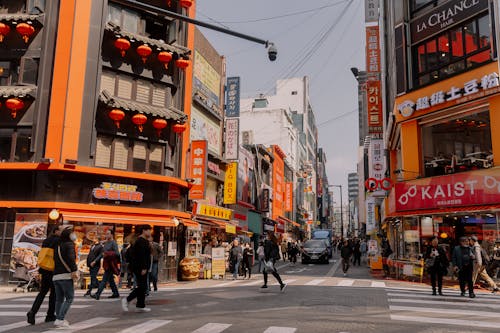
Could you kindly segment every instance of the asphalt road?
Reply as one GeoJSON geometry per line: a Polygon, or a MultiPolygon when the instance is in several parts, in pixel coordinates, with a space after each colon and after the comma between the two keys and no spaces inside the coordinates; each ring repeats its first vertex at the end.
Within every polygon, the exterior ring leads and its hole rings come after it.
{"type": "MultiPolygon", "coordinates": [[[[83,297],[83,291],[79,292],[67,317],[72,326],[70,332],[98,332],[146,333],[151,332],[200,333],[263,332],[267,333],[318,332],[381,333],[410,332],[498,332],[500,325],[500,296],[478,292],[477,299],[461,298],[457,290],[445,290],[446,297],[431,296],[428,288],[401,282],[371,280],[366,267],[352,267],[347,277],[335,270],[337,263],[332,262],[328,265],[285,265],[279,269],[289,284],[284,294],[279,292],[279,287],[271,275],[268,289],[260,289],[262,278],[258,273],[249,280],[205,280],[192,283],[176,283],[162,288],[147,299],[148,306],[153,310],[149,313],[135,313],[132,305],[131,312],[122,312],[119,301],[103,298],[99,301],[83,297]]],[[[0,332],[54,332],[53,325],[44,323],[26,327],[25,314],[36,294],[3,294],[0,301],[0,332]]],[[[40,314],[42,322],[44,314],[42,309],[40,314]]],[[[129,292],[122,289],[122,296],[129,292]]]]}

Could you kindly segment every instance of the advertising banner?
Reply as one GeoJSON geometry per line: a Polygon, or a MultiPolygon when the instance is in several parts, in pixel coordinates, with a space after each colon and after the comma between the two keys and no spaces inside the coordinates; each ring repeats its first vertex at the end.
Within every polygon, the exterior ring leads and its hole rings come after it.
{"type": "Polygon", "coordinates": [[[236,204],[237,200],[237,176],[238,162],[231,162],[227,166],[225,177],[224,188],[224,204],[236,204]]]}
{"type": "Polygon", "coordinates": [[[41,245],[47,234],[47,214],[23,213],[18,213],[16,216],[16,221],[14,225],[14,233],[13,237],[10,263],[9,270],[14,273],[16,277],[23,279],[25,278],[29,279],[29,274],[33,274],[37,272],[38,268],[38,254],[41,248],[41,245]]]}
{"type": "Polygon", "coordinates": [[[288,212],[292,212],[293,210],[293,184],[292,182],[289,182],[285,183],[285,211],[288,212]]]}
{"type": "Polygon", "coordinates": [[[381,137],[383,132],[383,123],[382,106],[381,85],[379,80],[368,80],[366,84],[367,94],[367,100],[368,122],[368,130],[369,134],[373,134],[378,137],[381,137]]]}
{"type": "MultiPolygon", "coordinates": [[[[368,154],[368,172],[369,178],[372,178],[380,182],[385,178],[386,166],[384,152],[384,141],[381,139],[371,139],[370,142],[368,154]]],[[[378,185],[374,190],[374,194],[384,193],[382,187],[378,185]]]]}
{"type": "Polygon", "coordinates": [[[205,195],[206,180],[207,174],[208,149],[207,140],[196,140],[191,142],[191,153],[190,157],[191,173],[191,177],[194,181],[191,188],[189,192],[189,198],[192,200],[197,200],[204,199],[205,195]]]}
{"type": "Polygon", "coordinates": [[[203,94],[208,99],[208,103],[210,107],[214,104],[219,105],[220,101],[221,81],[221,76],[208,62],[199,52],[195,50],[194,55],[193,80],[193,84],[194,88],[203,94]]]}
{"type": "Polygon", "coordinates": [[[233,211],[230,209],[213,205],[206,204],[202,204],[197,202],[194,208],[194,214],[197,216],[211,217],[223,220],[231,220],[233,216],[233,211]]]}
{"type": "Polygon", "coordinates": [[[272,175],[273,175],[273,191],[272,212],[272,218],[277,220],[278,216],[284,216],[284,161],[279,148],[275,145],[273,145],[274,162],[272,167],[273,169],[272,175]]]}
{"type": "Polygon", "coordinates": [[[376,217],[375,202],[375,198],[373,197],[367,197],[365,201],[366,215],[366,233],[368,234],[372,234],[376,229],[377,224],[376,217]]]}
{"type": "Polygon", "coordinates": [[[225,158],[228,160],[237,160],[239,155],[239,118],[230,118],[225,120],[226,125],[225,126],[226,129],[225,134],[225,158]]]}
{"type": "Polygon", "coordinates": [[[458,206],[500,204],[500,168],[485,169],[443,176],[433,177],[404,182],[395,183],[395,189],[396,211],[428,209],[458,206]]]}
{"type": "Polygon", "coordinates": [[[379,30],[379,26],[367,26],[366,29],[366,70],[369,77],[371,73],[372,74],[376,74],[380,72],[380,65],[381,61],[380,56],[380,49],[379,30]]]}
{"type": "Polygon", "coordinates": [[[221,279],[224,277],[226,268],[225,265],[225,248],[223,247],[218,247],[216,248],[212,248],[212,277],[216,279],[221,279]]]}
{"type": "Polygon", "coordinates": [[[240,146],[239,154],[238,175],[238,185],[237,190],[238,196],[238,200],[248,203],[253,203],[252,193],[253,195],[253,190],[254,164],[253,153],[240,146]]]}
{"type": "Polygon", "coordinates": [[[219,156],[221,155],[221,149],[222,129],[220,125],[215,121],[211,119],[205,115],[195,105],[191,105],[191,118],[190,137],[191,141],[198,140],[207,140],[208,145],[208,149],[214,153],[219,156]]]}
{"type": "Polygon", "coordinates": [[[365,22],[378,22],[379,18],[379,0],[365,0],[365,22]]]}
{"type": "Polygon", "coordinates": [[[227,77],[227,86],[226,109],[226,117],[228,118],[235,117],[239,117],[240,113],[240,77],[227,77]]]}

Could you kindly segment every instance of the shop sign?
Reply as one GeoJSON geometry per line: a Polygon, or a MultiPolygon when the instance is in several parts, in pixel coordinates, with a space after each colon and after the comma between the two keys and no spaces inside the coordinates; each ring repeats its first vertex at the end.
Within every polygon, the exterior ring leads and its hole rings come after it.
{"type": "Polygon", "coordinates": [[[225,220],[230,220],[232,219],[232,215],[233,213],[231,209],[229,209],[217,206],[200,203],[195,204],[195,214],[201,216],[210,217],[225,220]]]}
{"type": "Polygon", "coordinates": [[[221,76],[208,62],[199,52],[195,50],[194,55],[193,80],[193,85],[195,89],[199,91],[208,98],[209,102],[209,107],[212,107],[212,104],[220,105],[219,104],[220,99],[219,99],[221,88],[221,76]]]}
{"type": "Polygon", "coordinates": [[[235,234],[236,234],[236,227],[235,225],[227,224],[226,225],[225,229],[226,233],[235,234]]]}
{"type": "Polygon", "coordinates": [[[263,212],[269,212],[270,207],[269,202],[270,204],[270,190],[266,188],[264,188],[263,190],[262,188],[261,203],[261,209],[259,209],[263,212]]]}
{"type": "MultiPolygon", "coordinates": [[[[386,170],[386,166],[384,152],[384,141],[381,139],[371,139],[369,146],[368,156],[369,166],[368,164],[369,171],[368,175],[370,179],[376,180],[377,184],[382,184],[385,177],[386,170]]],[[[382,186],[376,186],[374,194],[384,193],[382,186]]]]}
{"type": "Polygon", "coordinates": [[[276,232],[283,233],[285,232],[285,226],[283,221],[278,220],[275,226],[276,226],[276,232]]]}
{"type": "Polygon", "coordinates": [[[225,158],[228,160],[238,160],[239,146],[239,118],[229,118],[225,120],[225,158]]]}
{"type": "Polygon", "coordinates": [[[282,156],[280,153],[280,149],[277,145],[273,145],[273,153],[275,158],[273,164],[273,170],[272,174],[273,180],[273,191],[272,212],[272,216],[274,220],[279,216],[283,216],[284,209],[283,208],[284,200],[283,196],[284,192],[284,161],[282,156]]]}
{"type": "Polygon", "coordinates": [[[191,154],[190,158],[191,172],[191,177],[194,181],[191,188],[189,192],[189,199],[193,200],[200,199],[204,199],[205,195],[206,180],[207,174],[207,169],[206,167],[208,159],[207,140],[196,140],[191,142],[191,154]]]}
{"type": "Polygon", "coordinates": [[[224,204],[235,204],[237,201],[237,174],[238,162],[231,162],[227,166],[225,177],[224,188],[224,204]]]}
{"type": "Polygon", "coordinates": [[[181,198],[181,193],[180,188],[174,185],[170,185],[168,191],[168,200],[173,200],[171,201],[180,200],[181,198]]]}
{"type": "Polygon", "coordinates": [[[263,223],[264,231],[275,231],[275,222],[269,219],[264,219],[263,223]]]}
{"type": "Polygon", "coordinates": [[[365,22],[378,22],[379,18],[379,0],[365,0],[365,22]]]}
{"type": "Polygon", "coordinates": [[[253,198],[252,196],[253,192],[253,187],[252,187],[254,175],[254,158],[252,153],[244,148],[245,147],[240,146],[239,153],[238,176],[238,200],[247,203],[253,203],[253,198]]]}
{"type": "Polygon", "coordinates": [[[379,80],[368,80],[366,84],[367,94],[368,125],[368,130],[369,134],[382,135],[383,131],[382,101],[381,94],[381,85],[379,80]]]}
{"type": "Polygon", "coordinates": [[[285,185],[285,211],[288,212],[292,212],[293,210],[293,183],[291,182],[286,182],[285,185]]]}
{"type": "Polygon", "coordinates": [[[120,201],[139,202],[143,202],[143,193],[137,191],[137,186],[133,185],[114,183],[106,182],[102,182],[100,188],[94,188],[92,192],[94,198],[104,200],[120,201]]]}
{"type": "Polygon", "coordinates": [[[482,11],[488,9],[488,0],[455,0],[453,1],[449,1],[427,14],[417,18],[410,23],[412,43],[416,43],[461,22],[482,11]]]}
{"type": "Polygon", "coordinates": [[[175,241],[169,241],[167,245],[167,256],[175,257],[177,254],[177,242],[175,241]]]}
{"type": "Polygon", "coordinates": [[[216,247],[218,248],[212,248],[212,277],[215,278],[223,278],[225,274],[225,248],[221,247],[216,247]]]}
{"type": "Polygon", "coordinates": [[[416,100],[406,100],[397,106],[399,113],[405,118],[411,117],[416,111],[424,111],[448,102],[455,101],[457,105],[463,103],[492,94],[499,91],[500,82],[498,73],[495,72],[487,74],[478,79],[471,80],[458,87],[452,86],[449,91],[437,91],[428,96],[421,97],[416,100]],[[498,89],[491,90],[491,89],[496,88],[498,89]]]}
{"type": "Polygon", "coordinates": [[[240,77],[227,77],[227,86],[226,109],[226,118],[236,117],[240,117],[240,77]]]}
{"type": "Polygon", "coordinates": [[[192,105],[191,115],[190,134],[190,141],[199,140],[207,140],[208,144],[208,148],[217,155],[221,155],[221,145],[222,131],[221,127],[219,123],[211,119],[205,115],[196,106],[192,105]]]}
{"type": "Polygon", "coordinates": [[[218,176],[221,174],[221,170],[218,164],[211,161],[208,161],[208,170],[212,173],[218,176]]]}
{"type": "Polygon", "coordinates": [[[411,181],[396,183],[395,188],[396,211],[427,209],[458,206],[500,204],[500,168],[493,168],[491,169],[479,170],[443,176],[433,177],[411,181]]]}
{"type": "Polygon", "coordinates": [[[421,234],[423,237],[427,237],[432,236],[434,232],[433,227],[433,222],[432,217],[422,217],[421,220],[421,234]]]}
{"type": "Polygon", "coordinates": [[[380,73],[380,49],[379,30],[379,26],[367,26],[366,29],[366,67],[368,76],[380,73]]]}
{"type": "Polygon", "coordinates": [[[371,197],[367,197],[365,201],[366,215],[366,233],[369,234],[373,233],[376,229],[376,219],[375,202],[375,198],[371,197]]]}

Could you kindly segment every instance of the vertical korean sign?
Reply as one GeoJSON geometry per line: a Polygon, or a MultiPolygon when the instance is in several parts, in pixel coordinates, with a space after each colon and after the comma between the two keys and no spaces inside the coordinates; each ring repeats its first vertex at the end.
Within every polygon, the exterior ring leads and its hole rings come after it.
{"type": "Polygon", "coordinates": [[[206,140],[196,140],[191,142],[191,156],[190,160],[191,164],[191,177],[194,181],[191,188],[189,192],[189,199],[193,200],[200,199],[204,199],[205,195],[205,187],[206,181],[207,171],[208,149],[206,140]]]}
{"type": "Polygon", "coordinates": [[[288,212],[292,212],[293,210],[293,183],[291,182],[286,182],[285,185],[285,211],[288,212]]]}
{"type": "Polygon", "coordinates": [[[383,120],[381,102],[381,94],[380,87],[381,89],[380,80],[370,80],[366,82],[367,96],[368,120],[368,132],[376,137],[380,137],[383,132],[383,120]]]}
{"type": "Polygon", "coordinates": [[[384,152],[384,143],[382,139],[371,139],[368,153],[369,163],[369,177],[374,178],[380,181],[385,177],[386,167],[384,152]]]}
{"type": "Polygon", "coordinates": [[[367,102],[368,122],[368,131],[371,136],[377,138],[382,138],[383,130],[382,99],[380,78],[381,62],[380,56],[381,56],[380,48],[379,27],[377,26],[366,26],[366,64],[368,79],[366,86],[367,92],[367,102]]]}
{"type": "Polygon", "coordinates": [[[378,22],[379,18],[379,0],[365,0],[365,22],[378,22]]]}
{"type": "Polygon", "coordinates": [[[378,74],[380,71],[380,51],[379,30],[379,26],[366,26],[366,57],[367,55],[366,62],[367,60],[366,66],[366,70],[369,77],[371,73],[372,74],[378,74]]]}
{"type": "Polygon", "coordinates": [[[228,160],[237,160],[239,151],[239,119],[237,118],[226,118],[225,139],[224,143],[225,145],[225,158],[228,160]]]}
{"type": "Polygon", "coordinates": [[[277,146],[273,145],[273,153],[275,158],[272,165],[273,170],[272,174],[273,178],[273,192],[272,211],[272,215],[273,219],[277,219],[278,216],[283,216],[283,206],[284,202],[283,198],[284,192],[284,161],[282,156],[278,150],[277,146]]]}
{"type": "Polygon", "coordinates": [[[226,108],[226,117],[228,118],[235,117],[239,117],[240,113],[240,77],[228,77],[227,80],[227,85],[226,108]]]}
{"type": "Polygon", "coordinates": [[[237,200],[237,182],[238,162],[231,162],[227,166],[225,177],[224,188],[224,204],[236,204],[237,200]]]}

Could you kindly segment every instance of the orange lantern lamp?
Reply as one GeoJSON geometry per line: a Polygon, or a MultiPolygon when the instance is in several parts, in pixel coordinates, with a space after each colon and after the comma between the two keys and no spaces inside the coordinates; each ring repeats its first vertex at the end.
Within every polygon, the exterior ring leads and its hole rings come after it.
{"type": "Polygon", "coordinates": [[[132,122],[138,127],[140,133],[141,131],[142,133],[144,125],[147,121],[147,117],[144,114],[138,113],[139,114],[135,114],[132,118],[132,122]]]}
{"type": "Polygon", "coordinates": [[[130,41],[124,38],[119,38],[115,40],[114,44],[115,48],[119,49],[122,57],[124,57],[126,52],[130,47],[130,41]]]}
{"type": "Polygon", "coordinates": [[[136,51],[142,59],[143,63],[146,63],[147,59],[152,52],[152,49],[146,44],[144,44],[137,47],[136,51]]]}
{"type": "Polygon", "coordinates": [[[163,51],[158,54],[157,59],[164,65],[165,69],[168,69],[168,64],[171,60],[172,58],[172,54],[169,52],[163,51]]]}
{"type": "Polygon", "coordinates": [[[181,124],[182,123],[178,123],[173,126],[173,131],[178,134],[182,134],[185,131],[187,127],[185,123],[181,124]]]}
{"type": "Polygon", "coordinates": [[[25,104],[21,99],[15,98],[8,98],[5,103],[6,107],[10,110],[12,118],[16,119],[17,113],[18,111],[24,108],[25,104]]]}
{"type": "Polygon", "coordinates": [[[157,136],[160,136],[162,131],[167,125],[168,124],[166,120],[161,118],[156,118],[158,119],[153,120],[152,124],[153,126],[157,131],[157,136]]]}
{"type": "Polygon", "coordinates": [[[180,59],[176,60],[176,66],[181,69],[184,70],[190,65],[190,61],[186,59],[180,59]]]}
{"type": "Polygon", "coordinates": [[[17,24],[16,29],[21,35],[25,43],[28,43],[30,37],[35,31],[35,29],[31,24],[25,23],[24,22],[22,23],[17,24]]]}
{"type": "Polygon", "coordinates": [[[4,37],[10,32],[10,26],[4,23],[1,23],[0,21],[0,43],[3,42],[4,37]]]}
{"type": "Polygon", "coordinates": [[[180,3],[181,7],[186,8],[190,8],[193,4],[193,0],[180,0],[180,3]]]}
{"type": "Polygon", "coordinates": [[[117,128],[120,128],[120,121],[122,121],[124,119],[125,115],[124,111],[123,111],[119,109],[112,109],[108,114],[109,118],[111,118],[114,122],[117,128]]]}

